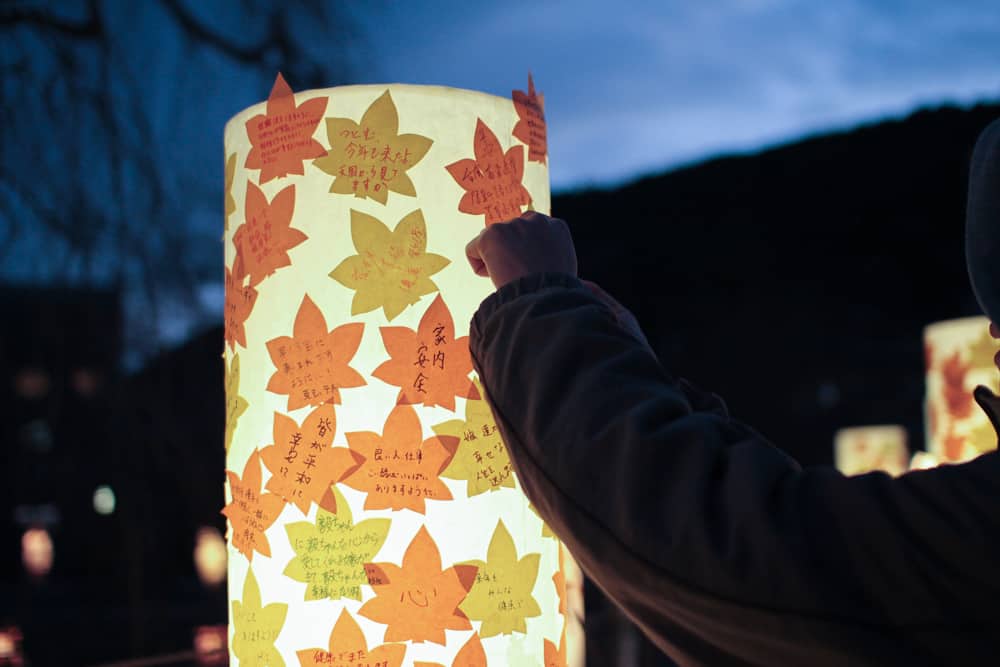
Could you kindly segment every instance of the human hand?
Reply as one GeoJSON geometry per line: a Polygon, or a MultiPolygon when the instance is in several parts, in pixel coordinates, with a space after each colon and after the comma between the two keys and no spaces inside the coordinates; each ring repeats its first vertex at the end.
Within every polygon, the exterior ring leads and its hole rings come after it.
{"type": "Polygon", "coordinates": [[[469,263],[477,275],[490,278],[497,288],[527,275],[546,272],[566,273],[575,276],[577,272],[577,260],[570,232],[565,222],[533,211],[529,211],[512,220],[488,226],[467,244],[466,253],[469,263]]]}

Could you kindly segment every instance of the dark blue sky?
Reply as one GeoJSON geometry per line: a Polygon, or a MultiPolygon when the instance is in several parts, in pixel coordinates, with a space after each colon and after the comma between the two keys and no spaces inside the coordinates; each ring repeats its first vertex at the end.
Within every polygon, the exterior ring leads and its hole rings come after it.
{"type": "Polygon", "coordinates": [[[1000,98],[1000,3],[995,0],[949,1],[905,0],[774,0],[634,1],[614,3],[599,0],[474,2],[443,1],[387,3],[358,17],[368,43],[367,68],[358,72],[362,80],[444,84],[509,95],[512,87],[523,88],[529,68],[546,97],[553,187],[559,189],[588,184],[608,184],[721,152],[752,149],[811,133],[901,114],[921,105],[1000,98]]]}

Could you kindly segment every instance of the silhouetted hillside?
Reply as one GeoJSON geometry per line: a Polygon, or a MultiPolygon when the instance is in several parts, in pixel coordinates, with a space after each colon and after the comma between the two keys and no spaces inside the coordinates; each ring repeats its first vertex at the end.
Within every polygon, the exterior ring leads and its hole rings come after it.
{"type": "Polygon", "coordinates": [[[814,138],[751,155],[722,158],[645,179],[614,191],[588,191],[555,197],[552,211],[570,223],[577,243],[581,274],[600,283],[633,309],[668,367],[726,398],[733,413],[748,422],[805,463],[830,463],[833,431],[842,426],[887,422],[905,424],[915,445],[922,446],[922,327],[930,321],[979,314],[964,269],[963,228],[968,158],[978,132],[1000,113],[1000,105],[981,105],[967,110],[948,107],[918,112],[907,118],[814,138]]]}

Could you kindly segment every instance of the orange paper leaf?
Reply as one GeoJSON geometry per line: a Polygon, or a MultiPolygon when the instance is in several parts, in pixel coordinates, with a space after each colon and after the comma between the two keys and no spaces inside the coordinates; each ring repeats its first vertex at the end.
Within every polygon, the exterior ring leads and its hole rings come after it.
{"type": "Polygon", "coordinates": [[[258,114],[246,122],[246,129],[252,146],[245,163],[246,168],[261,170],[259,182],[262,184],[272,179],[290,174],[304,175],[303,160],[320,157],[326,153],[324,147],[312,137],[326,109],[328,99],[323,97],[313,98],[297,106],[291,89],[279,72],[268,100],[265,114],[258,114]]]}
{"type": "Polygon", "coordinates": [[[545,164],[547,151],[547,139],[546,124],[544,114],[544,96],[536,93],[532,77],[529,72],[527,93],[519,90],[512,91],[512,98],[519,120],[513,129],[512,135],[528,145],[528,160],[545,164]]]}
{"type": "Polygon", "coordinates": [[[373,376],[400,388],[397,402],[403,404],[421,403],[428,407],[438,405],[455,410],[455,396],[466,398],[479,398],[479,394],[469,376],[472,366],[468,337],[454,338],[454,326],[451,314],[439,293],[421,319],[416,332],[406,327],[380,327],[383,343],[391,358],[373,371],[373,376]]]}
{"type": "Polygon", "coordinates": [[[279,496],[269,493],[261,493],[262,474],[259,457],[259,453],[256,449],[248,459],[244,468],[242,480],[234,471],[226,470],[229,482],[232,500],[221,512],[229,519],[231,526],[230,538],[233,546],[251,561],[254,550],[266,556],[271,556],[269,543],[264,533],[276,520],[285,504],[279,496]]]}
{"type": "Polygon", "coordinates": [[[256,301],[258,293],[254,287],[245,283],[246,274],[243,268],[241,258],[237,254],[232,272],[227,266],[225,270],[224,339],[234,351],[236,343],[246,348],[245,323],[251,312],[256,301]]]}
{"type": "MultiPolygon", "coordinates": [[[[451,664],[451,667],[487,667],[487,661],[486,654],[479,635],[474,633],[458,652],[451,664]]],[[[441,663],[437,663],[420,661],[414,661],[414,667],[444,667],[441,663]]]]}
{"type": "Polygon", "coordinates": [[[301,667],[320,665],[328,667],[357,667],[370,665],[374,667],[400,667],[407,647],[402,644],[383,644],[369,649],[367,642],[358,624],[345,608],[340,614],[329,637],[328,649],[314,648],[296,651],[301,667]]]}
{"type": "Polygon", "coordinates": [[[544,639],[544,667],[567,667],[566,629],[564,623],[564,628],[560,638],[558,649],[553,642],[548,639],[544,639]]]}
{"type": "Polygon", "coordinates": [[[234,232],[233,241],[244,268],[250,277],[250,284],[254,286],[281,267],[288,266],[292,263],[287,251],[308,239],[304,233],[290,226],[294,209],[295,185],[289,186],[279,192],[269,204],[262,190],[248,181],[245,205],[245,222],[234,232]]]}
{"type": "Polygon", "coordinates": [[[355,457],[347,447],[332,447],[336,423],[333,405],[325,404],[312,411],[300,428],[292,418],[277,412],[274,413],[273,433],[274,443],[261,450],[261,458],[272,475],[265,486],[268,490],[295,504],[304,514],[308,513],[310,504],[314,502],[331,513],[336,513],[337,505],[331,486],[360,463],[360,459],[355,457]]]}
{"type": "Polygon", "coordinates": [[[557,611],[565,617],[567,614],[567,601],[566,603],[567,592],[565,576],[565,565],[564,548],[561,544],[557,546],[559,551],[558,560],[558,569],[552,577],[552,580],[555,586],[559,603],[557,611]]]}
{"type": "Polygon", "coordinates": [[[966,377],[971,365],[963,362],[959,352],[957,351],[945,361],[941,369],[943,381],[943,393],[948,411],[953,419],[965,419],[971,414],[973,402],[973,394],[966,387],[966,377]]]}
{"type": "Polygon", "coordinates": [[[351,194],[359,198],[370,198],[386,205],[389,191],[416,197],[416,190],[407,172],[423,158],[433,143],[431,139],[417,134],[398,134],[399,122],[397,109],[388,90],[370,105],[359,122],[346,118],[326,118],[326,126],[330,150],[313,162],[317,167],[334,177],[329,192],[337,194],[351,194]]]}
{"type": "Polygon", "coordinates": [[[474,581],[476,570],[474,566],[458,565],[442,570],[439,549],[426,528],[422,526],[407,548],[402,560],[402,567],[391,563],[370,563],[365,565],[367,576],[376,596],[365,603],[359,610],[359,614],[388,626],[385,633],[385,641],[429,641],[442,645],[446,644],[445,630],[470,630],[472,624],[458,607],[474,581]]]}
{"type": "Polygon", "coordinates": [[[349,365],[360,344],[364,327],[363,323],[349,323],[328,331],[322,313],[309,296],[305,295],[296,316],[292,336],[281,336],[267,341],[266,345],[272,361],[277,369],[268,382],[267,389],[275,393],[288,395],[287,409],[292,410],[308,405],[316,406],[325,403],[340,403],[339,389],[366,385],[363,377],[349,365]]]}
{"type": "Polygon", "coordinates": [[[396,406],[387,417],[382,435],[372,432],[355,432],[346,434],[350,449],[364,459],[363,463],[342,481],[346,486],[368,493],[363,509],[407,509],[425,514],[425,500],[452,500],[451,492],[438,476],[449,461],[451,452],[438,436],[423,440],[421,425],[415,410],[408,406],[396,406]]]}
{"type": "Polygon", "coordinates": [[[459,185],[467,191],[457,207],[460,211],[474,215],[485,214],[486,225],[518,217],[521,213],[521,206],[530,204],[532,198],[522,183],[524,167],[524,146],[513,146],[505,154],[495,134],[481,119],[477,119],[477,124],[474,136],[474,159],[466,158],[450,164],[446,168],[459,185]]]}

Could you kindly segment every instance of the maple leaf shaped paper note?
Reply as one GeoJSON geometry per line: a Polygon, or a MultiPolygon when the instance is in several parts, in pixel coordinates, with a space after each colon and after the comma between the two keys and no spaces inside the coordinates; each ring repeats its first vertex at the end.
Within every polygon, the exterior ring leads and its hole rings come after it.
{"type": "Polygon", "coordinates": [[[342,482],[346,485],[367,494],[364,509],[407,509],[425,514],[425,500],[451,500],[453,495],[438,476],[452,454],[438,436],[423,441],[421,425],[415,409],[402,405],[394,408],[387,418],[382,435],[371,432],[346,433],[349,447],[365,461],[342,482]]]}
{"type": "Polygon", "coordinates": [[[547,134],[544,113],[544,96],[536,93],[532,77],[529,72],[527,93],[519,90],[512,91],[512,99],[519,119],[512,132],[513,136],[528,145],[528,160],[545,164],[547,151],[547,134]]]}
{"type": "Polygon", "coordinates": [[[407,548],[402,560],[402,567],[392,563],[367,563],[365,568],[369,582],[375,592],[375,597],[367,601],[359,610],[359,614],[382,624],[386,624],[385,641],[428,641],[443,645],[446,641],[445,630],[471,630],[469,618],[458,608],[475,579],[476,567],[467,565],[457,565],[442,570],[439,549],[426,528],[422,526],[407,548]]]}
{"type": "Polygon", "coordinates": [[[386,205],[389,191],[416,197],[415,187],[406,172],[423,158],[433,143],[431,139],[417,134],[398,134],[398,113],[388,89],[365,111],[359,123],[347,118],[326,118],[326,127],[330,148],[326,155],[315,160],[313,164],[334,177],[329,192],[339,194],[351,194],[360,198],[371,198],[386,205]]]}
{"type": "Polygon", "coordinates": [[[266,113],[256,115],[246,122],[246,128],[251,145],[245,164],[248,169],[261,169],[259,182],[263,184],[275,178],[293,174],[304,175],[303,161],[323,156],[326,150],[319,142],[312,138],[325,111],[328,100],[323,97],[313,98],[297,106],[291,89],[279,72],[266,105],[266,113]]]}
{"type": "Polygon", "coordinates": [[[232,188],[235,177],[235,173],[237,161],[237,153],[233,153],[226,159],[224,176],[225,178],[225,185],[224,190],[225,194],[224,205],[224,230],[228,232],[229,226],[229,216],[236,211],[236,205],[235,200],[232,194],[232,188]]]}
{"type": "Polygon", "coordinates": [[[567,604],[566,599],[567,595],[567,591],[565,575],[565,564],[564,547],[561,543],[558,547],[558,569],[552,577],[553,583],[556,589],[558,600],[558,612],[565,617],[567,613],[567,604]]]}
{"type": "Polygon", "coordinates": [[[293,503],[306,515],[312,502],[334,513],[337,508],[332,486],[361,462],[348,448],[332,446],[336,424],[336,418],[333,406],[326,403],[312,411],[300,427],[291,417],[275,412],[273,426],[274,443],[261,450],[261,458],[271,474],[266,489],[293,503]]]}
{"type": "Polygon", "coordinates": [[[967,418],[972,413],[973,399],[972,392],[966,388],[966,377],[970,368],[969,364],[961,359],[961,353],[957,351],[944,362],[941,368],[942,377],[944,382],[943,393],[948,411],[953,419],[960,420],[967,418]]]}
{"type": "Polygon", "coordinates": [[[366,382],[362,376],[348,365],[360,345],[364,327],[363,323],[348,323],[327,332],[325,317],[313,301],[305,294],[296,316],[292,336],[281,336],[267,341],[267,348],[276,370],[268,382],[267,391],[288,395],[287,409],[292,410],[309,405],[315,406],[325,403],[340,403],[339,389],[363,386],[366,382]]]}
{"type": "Polygon", "coordinates": [[[284,667],[285,663],[274,644],[283,627],[286,617],[288,605],[275,602],[262,607],[261,593],[252,569],[248,569],[243,589],[243,600],[232,600],[232,616],[234,631],[232,639],[232,650],[239,662],[240,667],[284,667]]]}
{"type": "Polygon", "coordinates": [[[454,338],[454,326],[451,314],[439,293],[421,319],[417,331],[404,327],[380,327],[384,345],[391,358],[373,371],[372,375],[391,385],[401,387],[397,400],[401,404],[421,403],[428,407],[439,405],[454,411],[456,396],[467,398],[480,398],[470,376],[472,366],[468,337],[454,338]]]}
{"type": "MultiPolygon", "coordinates": [[[[487,667],[487,661],[485,651],[478,635],[474,633],[458,652],[451,664],[451,667],[487,667]]],[[[437,663],[418,661],[414,661],[414,667],[444,667],[441,663],[437,663]]],[[[513,665],[522,663],[509,663],[513,665]]]]}
{"type": "Polygon", "coordinates": [[[513,539],[501,520],[498,522],[488,548],[486,561],[474,560],[463,563],[477,567],[475,582],[461,606],[462,611],[471,619],[483,621],[479,636],[486,637],[516,632],[527,633],[525,618],[540,616],[541,610],[531,593],[536,581],[540,558],[539,553],[530,553],[518,559],[513,539]]]}
{"type": "Polygon", "coordinates": [[[240,369],[239,355],[235,355],[226,371],[225,386],[226,408],[225,448],[228,452],[233,438],[238,419],[247,409],[249,404],[243,397],[239,395],[240,369]]]}
{"type": "Polygon", "coordinates": [[[426,252],[427,237],[426,226],[421,210],[417,209],[403,218],[393,231],[373,216],[351,209],[351,227],[353,244],[358,253],[345,259],[328,275],[348,288],[355,290],[351,308],[352,316],[382,307],[387,320],[391,321],[407,307],[418,302],[421,296],[437,291],[439,287],[429,278],[450,263],[445,257],[426,252]]]}
{"type": "Polygon", "coordinates": [[[246,274],[243,267],[241,258],[237,255],[232,272],[225,266],[224,336],[231,350],[235,350],[236,343],[246,348],[245,323],[255,304],[258,294],[255,288],[246,284],[246,274]]]}
{"type": "Polygon", "coordinates": [[[292,264],[288,251],[308,239],[304,233],[290,226],[294,210],[295,186],[289,186],[279,192],[269,204],[262,190],[248,181],[245,206],[245,221],[234,233],[233,242],[243,266],[250,278],[250,285],[255,286],[278,269],[292,264]]]}
{"type": "MultiPolygon", "coordinates": [[[[466,403],[464,420],[452,420],[432,427],[434,432],[440,436],[446,436],[456,439],[457,445],[454,457],[440,476],[452,479],[467,481],[467,495],[471,497],[490,491],[496,491],[504,487],[515,488],[512,465],[506,447],[503,442],[490,409],[485,400],[469,399],[466,403]]],[[[477,391],[481,397],[483,393],[481,385],[475,381],[477,391]]]]}
{"type": "Polygon", "coordinates": [[[566,629],[564,623],[564,628],[560,638],[560,642],[558,647],[548,639],[544,639],[544,667],[567,667],[566,629]]]}
{"type": "Polygon", "coordinates": [[[229,482],[232,501],[221,512],[228,518],[231,526],[230,539],[234,547],[252,561],[254,550],[268,557],[271,555],[269,542],[264,532],[275,522],[285,504],[279,496],[269,493],[261,493],[262,474],[258,451],[254,450],[245,466],[242,479],[231,470],[225,471],[229,482]]]}
{"type": "Polygon", "coordinates": [[[522,146],[513,146],[505,154],[495,134],[481,119],[477,119],[474,137],[474,159],[466,158],[450,164],[446,168],[458,184],[466,191],[459,203],[458,210],[474,215],[485,214],[485,225],[516,218],[522,213],[521,207],[531,203],[531,196],[522,184],[524,165],[524,151],[522,146]]]}
{"type": "Polygon", "coordinates": [[[370,649],[358,623],[350,615],[345,608],[336,621],[329,638],[328,649],[314,648],[296,651],[301,667],[321,665],[329,667],[401,667],[406,648],[403,644],[383,644],[370,649]]]}
{"type": "Polygon", "coordinates": [[[360,585],[368,583],[363,564],[371,561],[384,543],[392,521],[386,518],[367,519],[355,524],[348,503],[335,488],[337,512],[332,514],[321,508],[317,510],[315,523],[299,522],[286,525],[286,531],[295,556],[285,568],[284,574],[294,580],[306,583],[305,600],[348,598],[361,601],[360,585]]]}

